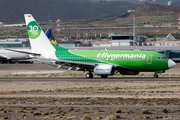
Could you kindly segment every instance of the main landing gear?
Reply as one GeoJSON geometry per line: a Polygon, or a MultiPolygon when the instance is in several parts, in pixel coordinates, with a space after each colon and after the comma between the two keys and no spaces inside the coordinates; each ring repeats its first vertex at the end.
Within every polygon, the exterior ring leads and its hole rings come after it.
{"type": "Polygon", "coordinates": [[[101,75],[101,78],[108,78],[108,75],[101,75]]]}
{"type": "Polygon", "coordinates": [[[158,78],[158,75],[156,74],[154,74],[154,78],[158,78]]]}
{"type": "Polygon", "coordinates": [[[93,78],[93,73],[89,72],[91,73],[86,73],[86,78],[93,78]]]}

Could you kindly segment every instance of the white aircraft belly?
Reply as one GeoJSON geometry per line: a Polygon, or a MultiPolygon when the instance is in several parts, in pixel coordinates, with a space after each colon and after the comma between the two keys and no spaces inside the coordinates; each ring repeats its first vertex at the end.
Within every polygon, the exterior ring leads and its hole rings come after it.
{"type": "MultiPolygon", "coordinates": [[[[20,60],[29,58],[29,55],[28,54],[15,52],[6,50],[2,49],[4,50],[0,50],[0,56],[8,59],[20,60]]],[[[26,51],[30,52],[32,50],[30,49],[24,49],[24,51],[26,51]]]]}

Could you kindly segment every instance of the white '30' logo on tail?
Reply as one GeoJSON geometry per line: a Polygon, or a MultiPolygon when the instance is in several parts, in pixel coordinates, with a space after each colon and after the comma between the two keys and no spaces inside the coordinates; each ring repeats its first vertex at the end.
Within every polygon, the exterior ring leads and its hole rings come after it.
{"type": "Polygon", "coordinates": [[[27,28],[29,37],[32,39],[34,39],[38,38],[41,32],[41,29],[35,21],[31,21],[28,25],[27,28]]]}
{"type": "Polygon", "coordinates": [[[32,31],[32,35],[38,35],[38,26],[37,25],[33,26],[31,26],[33,25],[29,26],[30,30],[31,33],[32,31]]]}

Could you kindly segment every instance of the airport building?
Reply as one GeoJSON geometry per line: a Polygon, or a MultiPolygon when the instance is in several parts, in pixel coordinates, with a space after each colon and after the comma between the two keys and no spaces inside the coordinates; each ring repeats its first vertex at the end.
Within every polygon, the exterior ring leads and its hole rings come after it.
{"type": "MultiPolygon", "coordinates": [[[[112,34],[114,35],[109,35],[110,39],[109,41],[109,39],[107,40],[96,41],[90,40],[86,40],[82,42],[82,46],[85,47],[106,47],[121,46],[133,46],[133,40],[134,42],[133,38],[134,39],[133,35],[116,35],[112,34]]],[[[135,45],[142,46],[142,45],[147,37],[148,36],[139,35],[135,35],[135,45]]]]}
{"type": "Polygon", "coordinates": [[[79,47],[81,43],[80,41],[58,41],[57,44],[58,42],[58,46],[63,47],[79,47]]]}
{"type": "Polygon", "coordinates": [[[0,22],[0,28],[4,28],[4,23],[0,22]]]}
{"type": "MultiPolygon", "coordinates": [[[[30,43],[28,39],[24,38],[20,39],[16,38],[12,39],[14,38],[8,38],[5,40],[0,40],[0,48],[30,48],[30,43]]],[[[81,43],[81,41],[76,41],[72,40],[74,41],[57,41],[57,45],[61,47],[79,47],[81,43]]]]}
{"type": "MultiPolygon", "coordinates": [[[[112,44],[112,46],[133,46],[134,36],[132,35],[111,35],[110,37],[110,41],[112,44]]],[[[136,44],[141,45],[143,44],[141,43],[145,43],[144,42],[147,37],[148,36],[139,35],[135,35],[135,44],[138,45],[136,44]]]]}
{"type": "Polygon", "coordinates": [[[5,40],[0,40],[0,48],[26,48],[30,47],[30,43],[26,40],[28,39],[23,38],[25,39],[21,39],[15,38],[16,39],[8,38],[5,40]]]}

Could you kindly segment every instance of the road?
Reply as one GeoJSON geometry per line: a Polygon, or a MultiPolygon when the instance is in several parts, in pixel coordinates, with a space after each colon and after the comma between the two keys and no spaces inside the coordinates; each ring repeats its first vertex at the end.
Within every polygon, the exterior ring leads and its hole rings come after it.
{"type": "Polygon", "coordinates": [[[51,77],[15,77],[11,78],[1,77],[0,80],[0,82],[4,82],[19,81],[24,81],[22,82],[28,81],[32,81],[36,82],[43,81],[47,82],[50,81],[48,82],[57,81],[96,81],[94,82],[99,81],[123,81],[127,82],[130,81],[128,82],[135,81],[180,81],[180,77],[161,77],[157,78],[149,77],[111,77],[103,79],[99,77],[96,77],[92,79],[87,79],[83,77],[74,77],[76,78],[70,77],[53,77],[55,78],[51,77]]]}

